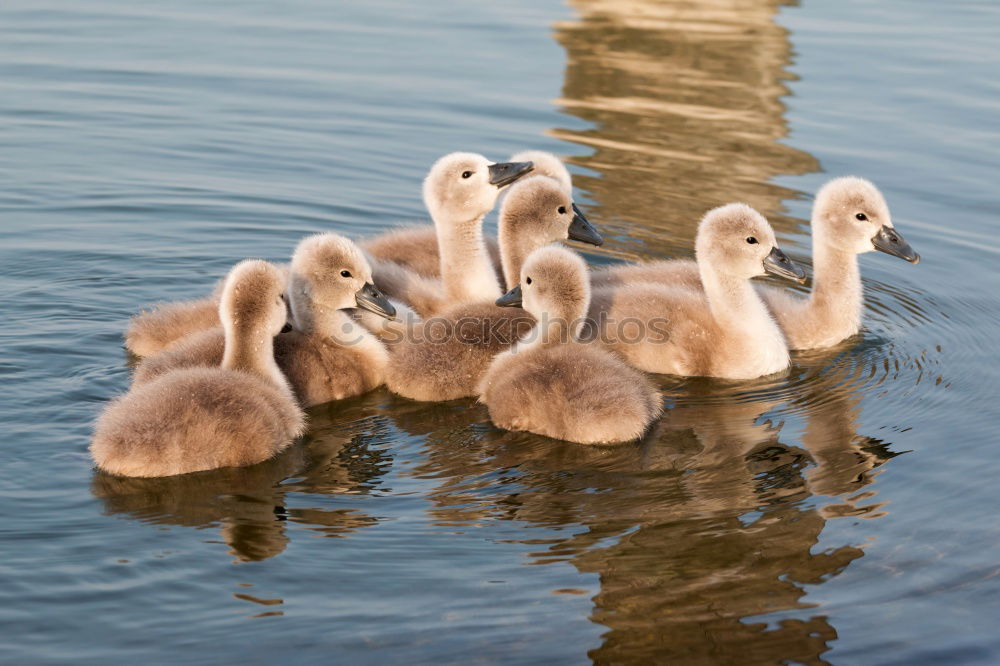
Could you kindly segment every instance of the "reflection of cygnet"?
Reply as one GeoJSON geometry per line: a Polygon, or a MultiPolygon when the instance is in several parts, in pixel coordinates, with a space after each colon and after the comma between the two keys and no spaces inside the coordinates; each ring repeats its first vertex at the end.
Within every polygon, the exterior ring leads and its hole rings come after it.
{"type": "Polygon", "coordinates": [[[480,400],[488,407],[491,420],[499,427],[530,432],[555,438],[586,444],[622,442],[638,439],[662,410],[660,396],[647,378],[597,346],[581,344],[576,338],[589,304],[589,279],[586,266],[580,257],[565,249],[552,246],[540,249],[531,254],[521,270],[521,284],[497,302],[503,305],[521,305],[540,322],[527,339],[495,359],[479,386],[480,400]]]}
{"type": "MultiPolygon", "coordinates": [[[[371,284],[371,271],[363,255],[352,241],[332,232],[308,237],[299,244],[292,258],[289,285],[290,306],[296,329],[277,336],[274,347],[275,359],[304,407],[365,393],[383,382],[388,355],[381,343],[362,326],[356,323],[344,309],[358,307],[388,318],[394,315],[394,308],[371,284]]],[[[140,385],[174,368],[218,364],[222,353],[222,335],[220,329],[191,336],[165,352],[142,362],[137,369],[134,384],[140,385]]]]}

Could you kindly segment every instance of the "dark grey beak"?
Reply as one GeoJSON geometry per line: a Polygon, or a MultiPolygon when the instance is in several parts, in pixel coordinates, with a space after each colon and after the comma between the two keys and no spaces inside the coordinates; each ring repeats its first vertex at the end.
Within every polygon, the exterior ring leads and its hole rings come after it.
{"type": "Polygon", "coordinates": [[[901,234],[893,228],[883,225],[879,231],[872,239],[872,243],[876,250],[901,258],[913,264],[918,264],[920,260],[919,254],[915,252],[901,234]]]}
{"type": "Polygon", "coordinates": [[[763,262],[763,268],[767,273],[802,283],[806,281],[806,275],[804,269],[799,265],[794,262],[777,247],[773,247],[768,255],[763,262]]]}
{"type": "Polygon", "coordinates": [[[519,284],[495,301],[495,305],[502,307],[522,307],[522,291],[519,284]]]}
{"type": "Polygon", "coordinates": [[[571,221],[568,231],[568,239],[599,246],[603,244],[603,238],[597,230],[589,223],[575,203],[573,203],[572,208],[574,215],[571,221]]]}
{"type": "Polygon", "coordinates": [[[391,320],[395,318],[396,312],[395,308],[383,294],[371,283],[367,283],[355,294],[357,307],[364,309],[391,320]]]}
{"type": "Polygon", "coordinates": [[[489,173],[489,183],[494,185],[498,188],[502,188],[507,185],[511,184],[526,174],[532,171],[534,167],[533,162],[528,161],[524,162],[514,162],[496,163],[489,165],[488,169],[489,173]]]}

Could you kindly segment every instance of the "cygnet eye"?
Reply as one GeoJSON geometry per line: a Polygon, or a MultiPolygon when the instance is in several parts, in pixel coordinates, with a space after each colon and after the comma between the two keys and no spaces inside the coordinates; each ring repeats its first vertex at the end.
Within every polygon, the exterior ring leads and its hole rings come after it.
{"type": "Polygon", "coordinates": [[[532,281],[531,277],[527,277],[526,280],[526,284],[530,285],[531,283],[532,285],[532,281]]]}
{"type": "Polygon", "coordinates": [[[759,242],[758,241],[755,237],[751,236],[746,238],[746,242],[749,244],[756,244],[759,242]]]}
{"type": "Polygon", "coordinates": [[[353,276],[352,275],[349,270],[342,270],[340,273],[341,276],[345,278],[349,278],[353,276]]]}
{"type": "Polygon", "coordinates": [[[467,179],[471,177],[474,173],[471,171],[464,171],[461,175],[462,179],[467,179]]]}
{"type": "Polygon", "coordinates": [[[857,213],[855,216],[857,220],[861,221],[865,221],[869,219],[868,218],[864,213],[857,213]]]}
{"type": "Polygon", "coordinates": [[[558,214],[566,214],[567,210],[565,206],[559,206],[557,210],[558,214]]]}

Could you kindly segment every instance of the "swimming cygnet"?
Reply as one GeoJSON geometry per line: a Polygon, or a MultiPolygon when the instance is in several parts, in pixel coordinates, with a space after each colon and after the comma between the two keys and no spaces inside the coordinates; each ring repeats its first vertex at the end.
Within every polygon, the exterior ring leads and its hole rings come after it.
{"type": "MultiPolygon", "coordinates": [[[[524,312],[497,307],[492,300],[452,307],[430,319],[412,324],[394,341],[386,340],[391,351],[392,359],[386,382],[391,391],[415,400],[446,400],[475,395],[475,387],[495,355],[513,345],[533,324],[533,318],[524,312]]],[[[578,212],[574,212],[570,196],[557,181],[546,177],[532,177],[514,185],[508,193],[500,212],[499,229],[504,269],[510,283],[516,283],[524,260],[534,250],[554,241],[565,240],[571,235],[586,237],[596,244],[601,242],[600,234],[578,212]]]]}
{"type": "MultiPolygon", "coordinates": [[[[205,298],[179,301],[158,304],[149,310],[142,311],[132,317],[124,334],[126,348],[134,355],[140,357],[148,357],[167,349],[177,342],[191,334],[220,326],[219,313],[219,302],[225,278],[218,281],[211,295],[205,298]]],[[[288,268],[286,264],[275,264],[281,273],[287,277],[288,268]]]]}
{"type": "MultiPolygon", "coordinates": [[[[461,181],[456,181],[457,168],[435,166],[425,184],[425,198],[437,225],[441,255],[442,277],[441,281],[420,276],[391,261],[375,265],[376,280],[389,296],[406,304],[422,317],[440,314],[446,309],[478,301],[491,302],[500,294],[494,268],[487,256],[481,233],[482,217],[463,222],[464,215],[455,208],[467,207],[466,200],[453,191],[461,181]]],[[[520,243],[537,246],[537,237],[546,236],[545,241],[568,239],[599,245],[603,240],[573,203],[570,192],[565,190],[560,182],[544,176],[534,176],[518,182],[505,197],[498,224],[502,234],[507,227],[509,241],[520,232],[508,232],[513,227],[534,231],[535,236],[520,243]],[[537,224],[531,216],[552,217],[558,209],[557,232],[554,236],[541,219],[537,224]],[[543,196],[550,200],[558,200],[559,204],[549,209],[539,207],[545,204],[531,201],[532,196],[543,196]],[[516,197],[513,189],[536,181],[544,183],[532,189],[519,189],[516,197]],[[517,217],[531,220],[529,224],[513,224],[504,222],[517,217]],[[511,200],[520,205],[510,205],[511,200]]],[[[519,252],[518,247],[509,244],[506,250],[502,246],[505,239],[501,239],[501,253],[519,252]]]]}
{"type": "Polygon", "coordinates": [[[573,252],[556,246],[540,248],[529,256],[521,271],[520,284],[499,300],[498,304],[508,306],[520,305],[538,320],[538,326],[513,348],[497,356],[479,385],[480,400],[488,407],[490,418],[497,426],[584,444],[624,442],[640,438],[662,409],[661,397],[648,378],[598,346],[579,342],[578,335],[588,309],[590,296],[589,277],[585,263],[573,252]]]}
{"type": "Polygon", "coordinates": [[[709,376],[734,379],[748,379],[779,372],[789,366],[789,353],[783,335],[750,282],[750,278],[768,273],[802,281],[805,273],[777,247],[771,225],[756,211],[745,204],[730,204],[709,211],[700,223],[696,240],[697,265],[704,291],[659,284],[638,284],[594,290],[590,317],[596,323],[591,332],[634,367],[650,372],[692,376],[709,376]]]}
{"type": "Polygon", "coordinates": [[[813,264],[814,275],[812,293],[807,297],[762,285],[759,289],[773,315],[784,332],[791,349],[809,349],[830,346],[860,331],[863,306],[863,292],[857,255],[877,250],[916,264],[921,259],[894,226],[886,203],[880,191],[870,181],[853,177],[843,177],[829,182],[818,192],[812,213],[813,264]]]}
{"type": "MultiPolygon", "coordinates": [[[[869,181],[854,177],[840,177],[829,182],[817,193],[812,212],[813,262],[813,288],[810,296],[806,297],[767,285],[755,286],[783,332],[790,349],[801,350],[831,346],[855,334],[860,330],[863,305],[863,291],[856,255],[877,250],[916,264],[920,258],[893,225],[888,207],[880,191],[869,181]]],[[[657,283],[702,289],[697,264],[690,260],[667,260],[640,264],[613,266],[593,273],[593,287],[645,283],[657,283]]]]}
{"type": "Polygon", "coordinates": [[[98,418],[90,451],[99,468],[114,475],[147,477],[163,476],[258,463],[285,449],[305,428],[305,419],[273,357],[273,339],[287,321],[283,274],[273,265],[259,260],[248,260],[234,266],[224,285],[219,309],[225,332],[225,353],[220,366],[177,369],[132,390],[111,402],[98,418]]]}
{"type": "Polygon", "coordinates": [[[422,316],[428,316],[448,306],[496,298],[500,293],[499,282],[483,238],[482,229],[483,218],[493,208],[501,188],[514,182],[532,169],[531,163],[505,163],[491,164],[484,156],[468,153],[453,153],[438,160],[432,167],[423,185],[423,198],[434,222],[440,253],[440,287],[427,287],[435,282],[407,268],[397,261],[374,261],[375,278],[388,296],[409,305],[422,316]]]}
{"type": "MultiPolygon", "coordinates": [[[[288,291],[295,330],[282,333],[274,340],[274,357],[302,405],[307,407],[364,393],[383,383],[388,354],[380,342],[346,313],[345,308],[360,308],[384,317],[393,317],[396,311],[371,282],[371,270],[363,254],[352,241],[335,233],[321,233],[302,239],[292,258],[288,291]]],[[[220,328],[193,335],[166,351],[143,361],[136,370],[134,385],[140,385],[179,367],[215,365],[221,360],[225,336],[220,328]]]]}
{"type": "MultiPolygon", "coordinates": [[[[392,261],[420,276],[430,278],[441,278],[439,246],[437,231],[433,225],[420,225],[396,229],[361,242],[361,246],[375,259],[381,261],[392,261]]],[[[572,192],[571,176],[563,163],[554,155],[545,151],[529,150],[512,155],[508,163],[532,163],[533,167],[529,174],[521,178],[547,176],[558,181],[568,194],[572,192]]],[[[484,239],[495,271],[500,274],[501,264],[498,240],[494,237],[484,234],[484,239]]]]}
{"type": "Polygon", "coordinates": [[[556,241],[573,240],[597,246],[603,245],[603,238],[572,201],[571,190],[565,188],[564,184],[555,179],[544,176],[533,176],[512,186],[502,203],[498,221],[498,235],[500,242],[504,281],[510,289],[518,283],[520,276],[520,269],[528,255],[536,249],[556,241]]]}

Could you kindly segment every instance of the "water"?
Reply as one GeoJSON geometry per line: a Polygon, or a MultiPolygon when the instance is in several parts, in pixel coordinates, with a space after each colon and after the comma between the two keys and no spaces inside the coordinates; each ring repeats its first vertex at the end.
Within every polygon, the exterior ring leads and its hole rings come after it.
{"type": "Polygon", "coordinates": [[[0,481],[0,657],[5,663],[83,661],[431,663],[996,663],[1000,657],[995,625],[1000,606],[995,438],[1000,278],[996,238],[1000,10],[992,2],[699,2],[443,3],[177,2],[165,7],[113,1],[15,0],[0,6],[0,362],[3,451],[0,481]],[[567,155],[587,214],[610,238],[590,261],[689,254],[698,216],[712,205],[744,199],[770,216],[788,253],[808,263],[810,194],[830,176],[856,172],[880,184],[902,231],[924,258],[916,267],[884,255],[863,256],[867,329],[834,350],[797,356],[787,378],[737,385],[663,378],[668,415],[645,442],[607,449],[588,449],[496,430],[473,402],[416,405],[382,391],[312,410],[312,431],[302,444],[258,467],[158,480],[121,480],[93,473],[86,450],[92,421],[106,400],[127,386],[129,372],[119,336],[129,315],[144,303],[200,295],[234,262],[249,255],[284,260],[302,235],[327,228],[359,236],[423,215],[418,184],[430,162],[447,151],[470,148],[498,159],[529,146],[567,155]]]}

